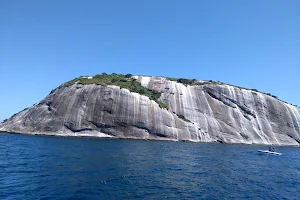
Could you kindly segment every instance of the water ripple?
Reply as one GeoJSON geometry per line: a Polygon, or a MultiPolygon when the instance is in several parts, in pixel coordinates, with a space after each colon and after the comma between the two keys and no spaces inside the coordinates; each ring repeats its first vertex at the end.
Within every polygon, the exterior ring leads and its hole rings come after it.
{"type": "Polygon", "coordinates": [[[300,199],[300,148],[282,147],[278,148],[284,156],[258,155],[255,150],[266,147],[243,145],[230,145],[152,141],[117,140],[80,138],[67,138],[32,136],[28,136],[9,134],[0,134],[0,199],[300,199]]]}

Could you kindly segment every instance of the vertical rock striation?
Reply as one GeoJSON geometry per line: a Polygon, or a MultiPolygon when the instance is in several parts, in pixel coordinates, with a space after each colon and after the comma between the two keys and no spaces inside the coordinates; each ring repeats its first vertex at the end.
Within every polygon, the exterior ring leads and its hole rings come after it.
{"type": "Polygon", "coordinates": [[[201,84],[192,86],[168,80],[162,77],[155,77],[135,76],[134,78],[144,87],[162,94],[157,101],[165,104],[168,108],[161,108],[157,102],[147,97],[113,85],[106,86],[93,84],[84,85],[76,83],[72,85],[64,84],[54,90],[43,100],[37,104],[16,114],[9,119],[0,124],[0,131],[30,134],[42,134],[68,136],[86,136],[164,140],[206,142],[261,144],[286,145],[300,145],[300,109],[296,107],[280,101],[273,97],[261,93],[224,84],[201,84]]]}

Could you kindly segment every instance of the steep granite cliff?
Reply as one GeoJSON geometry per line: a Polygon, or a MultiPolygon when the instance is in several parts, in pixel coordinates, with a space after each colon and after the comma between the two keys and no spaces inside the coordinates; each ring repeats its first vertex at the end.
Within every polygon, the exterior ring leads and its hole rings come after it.
{"type": "Polygon", "coordinates": [[[50,93],[45,99],[31,107],[20,112],[0,124],[0,131],[30,134],[39,134],[69,136],[86,136],[168,140],[180,141],[211,142],[286,145],[300,145],[300,109],[296,107],[283,102],[271,96],[255,91],[215,82],[193,81],[191,85],[185,82],[159,77],[134,76],[125,78],[119,85],[107,85],[97,81],[93,82],[94,77],[82,77],[61,85],[50,93]],[[130,90],[125,89],[130,82],[130,90]],[[142,91],[138,86],[147,90],[142,91]]]}

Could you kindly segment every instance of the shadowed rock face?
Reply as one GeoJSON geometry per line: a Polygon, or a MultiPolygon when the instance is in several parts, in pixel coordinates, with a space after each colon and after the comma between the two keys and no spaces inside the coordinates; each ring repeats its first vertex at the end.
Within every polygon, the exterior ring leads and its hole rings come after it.
{"type": "Polygon", "coordinates": [[[122,89],[117,86],[86,85],[74,84],[70,86],[64,84],[54,90],[41,102],[17,114],[0,124],[0,131],[13,132],[29,134],[39,134],[69,136],[88,136],[145,139],[204,142],[241,143],[254,144],[300,145],[300,109],[264,94],[223,84],[207,84],[196,86],[188,86],[159,77],[146,77],[136,76],[137,81],[148,89],[162,93],[158,100],[166,105],[169,109],[163,109],[154,101],[145,96],[122,89]]]}

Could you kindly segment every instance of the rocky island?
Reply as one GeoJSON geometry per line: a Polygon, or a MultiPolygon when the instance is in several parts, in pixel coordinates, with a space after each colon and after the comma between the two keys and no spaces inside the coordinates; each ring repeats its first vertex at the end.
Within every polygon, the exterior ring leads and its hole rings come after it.
{"type": "Polygon", "coordinates": [[[56,88],[43,100],[29,108],[25,109],[0,123],[0,132],[11,132],[27,134],[36,134],[66,136],[81,136],[165,140],[201,142],[237,143],[276,145],[300,145],[300,109],[282,101],[271,95],[262,93],[254,89],[248,89],[230,85],[221,82],[192,80],[183,78],[179,79],[160,77],[138,76],[103,73],[99,75],[86,77],[80,77],[65,83],[56,88]]]}

